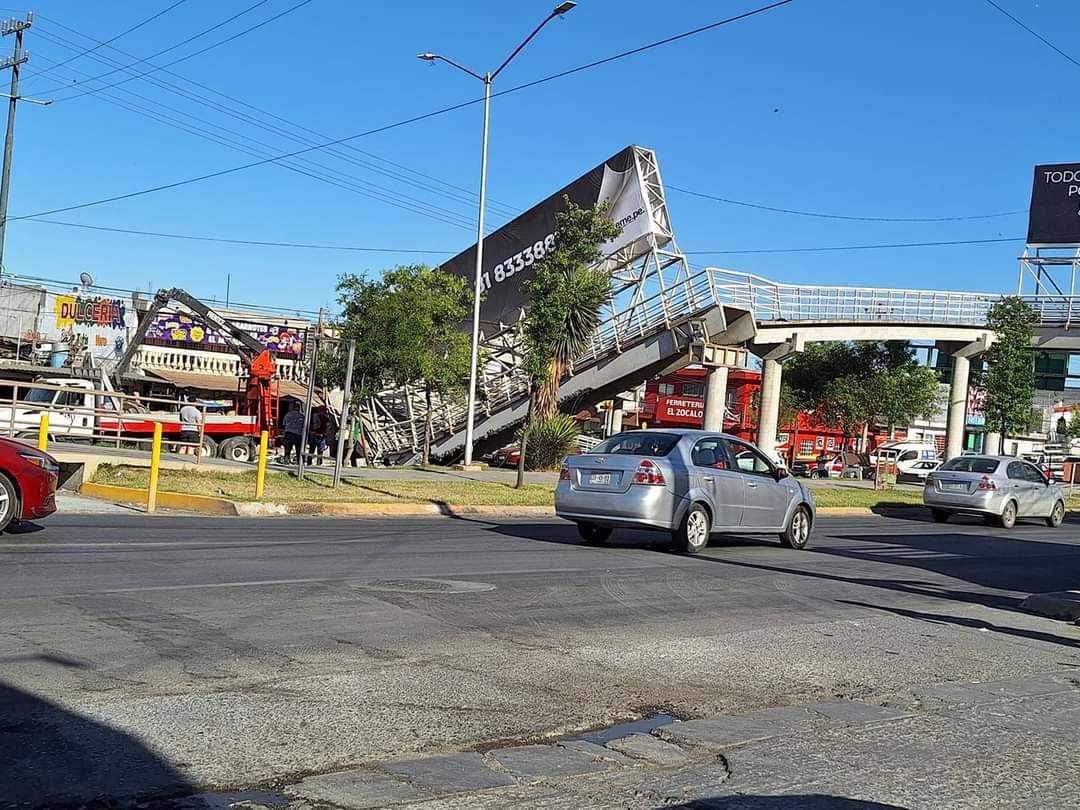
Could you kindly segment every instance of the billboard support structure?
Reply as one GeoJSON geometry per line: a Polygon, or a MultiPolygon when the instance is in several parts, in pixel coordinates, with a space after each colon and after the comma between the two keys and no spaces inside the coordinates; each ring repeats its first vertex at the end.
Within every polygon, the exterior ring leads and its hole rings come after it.
{"type": "Polygon", "coordinates": [[[1073,307],[1077,289],[1077,276],[1080,271],[1080,248],[1054,248],[1029,246],[1020,257],[1017,285],[1017,295],[1036,297],[1067,302],[1065,328],[1070,329],[1073,321],[1080,321],[1080,306],[1073,307]]]}
{"type": "MultiPolygon", "coordinates": [[[[604,319],[613,324],[612,337],[618,343],[620,334],[651,328],[649,307],[662,306],[665,327],[673,326],[668,308],[705,300],[701,288],[690,283],[691,270],[674,237],[657,159],[654,151],[633,145],[608,161],[623,160],[627,176],[633,177],[636,185],[623,184],[624,200],[627,188],[640,197],[641,208],[635,221],[639,230],[627,229],[636,235],[615,245],[615,250],[598,263],[607,271],[611,281],[604,319]]],[[[520,327],[527,304],[504,295],[500,303],[483,316],[480,343],[485,361],[478,370],[478,419],[483,419],[505,405],[509,391],[522,389],[520,327]]],[[[419,450],[413,437],[415,426],[422,423],[426,405],[416,391],[390,389],[380,392],[369,415],[383,455],[405,457],[419,450]]],[[[433,400],[433,432],[450,433],[461,428],[454,403],[433,400]]],[[[468,251],[447,264],[461,264],[461,274],[473,271],[474,257],[468,251]]],[[[522,216],[536,215],[537,209],[561,197],[562,191],[522,216]]],[[[589,174],[604,174],[605,163],[589,174]]],[[[513,230],[514,222],[502,227],[513,230]]],[[[620,345],[615,350],[622,352],[626,347],[620,345]]]]}
{"type": "Polygon", "coordinates": [[[1032,295],[1058,305],[1066,301],[1065,328],[1070,328],[1076,314],[1073,310],[1077,272],[1080,267],[1080,163],[1036,165],[1034,170],[1026,250],[1020,258],[1017,295],[1032,295]],[[1063,268],[1068,268],[1068,279],[1063,278],[1063,268]]]}

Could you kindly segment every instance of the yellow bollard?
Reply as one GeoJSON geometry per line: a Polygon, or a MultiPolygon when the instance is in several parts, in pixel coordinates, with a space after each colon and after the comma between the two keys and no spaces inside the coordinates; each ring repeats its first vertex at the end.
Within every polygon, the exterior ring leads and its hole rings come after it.
{"type": "Polygon", "coordinates": [[[260,436],[258,464],[257,465],[257,475],[255,495],[255,500],[260,500],[264,497],[266,468],[268,456],[268,432],[264,430],[260,436]]]}
{"type": "Polygon", "coordinates": [[[153,435],[150,474],[147,498],[147,512],[154,512],[156,509],[156,502],[159,474],[162,439],[162,424],[159,422],[155,422],[153,435]]]}
{"type": "Polygon", "coordinates": [[[48,442],[49,414],[47,411],[40,414],[40,421],[38,439],[38,449],[44,452],[47,450],[48,442]]]}

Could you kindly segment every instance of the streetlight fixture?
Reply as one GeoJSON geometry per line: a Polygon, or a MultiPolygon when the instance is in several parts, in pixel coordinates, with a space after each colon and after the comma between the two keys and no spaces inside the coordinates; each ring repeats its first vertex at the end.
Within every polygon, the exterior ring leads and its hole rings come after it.
{"type": "Polygon", "coordinates": [[[577,5],[573,0],[567,0],[556,5],[549,15],[518,45],[495,71],[480,74],[442,55],[429,52],[418,54],[418,58],[431,64],[442,61],[484,83],[484,102],[481,166],[477,223],[477,244],[474,289],[470,374],[464,454],[464,464],[467,468],[472,464],[478,369],[482,270],[487,177],[491,87],[494,81],[501,73],[528,44],[551,20],[564,15],[577,5]]]}

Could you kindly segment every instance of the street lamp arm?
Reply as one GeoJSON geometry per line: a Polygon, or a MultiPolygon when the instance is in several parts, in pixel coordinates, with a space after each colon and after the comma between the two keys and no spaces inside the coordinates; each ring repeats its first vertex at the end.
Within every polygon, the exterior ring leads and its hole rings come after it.
{"type": "Polygon", "coordinates": [[[563,3],[554,10],[526,37],[504,61],[490,76],[493,81],[539,33],[549,22],[572,8],[574,4],[569,4],[563,3]]]}
{"type": "Polygon", "coordinates": [[[436,61],[442,61],[468,74],[481,81],[488,81],[485,77],[449,58],[439,54],[427,53],[417,55],[419,58],[430,63],[436,61]]]}

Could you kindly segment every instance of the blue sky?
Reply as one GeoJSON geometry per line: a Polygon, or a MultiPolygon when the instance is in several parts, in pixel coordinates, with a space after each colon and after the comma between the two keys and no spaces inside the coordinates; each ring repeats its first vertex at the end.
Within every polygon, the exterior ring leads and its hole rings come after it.
{"type": "MultiPolygon", "coordinates": [[[[666,182],[709,194],[774,206],[861,216],[908,217],[961,216],[1027,208],[1033,164],[1079,160],[1073,108],[1080,71],[980,0],[863,0],[797,0],[784,8],[600,68],[494,100],[489,195],[521,211],[631,142],[656,149],[666,182]]],[[[222,47],[152,75],[255,119],[266,116],[186,82],[191,79],[328,136],[342,137],[477,96],[480,84],[442,65],[427,66],[414,58],[419,51],[440,51],[479,70],[490,68],[551,8],[545,0],[385,3],[312,0],[308,5],[222,47]]],[[[472,206],[323,153],[304,158],[423,201],[463,225],[432,219],[272,165],[142,197],[58,215],[53,218],[102,226],[247,239],[458,251],[471,244],[472,206]]],[[[201,295],[223,295],[230,274],[233,300],[309,308],[332,304],[337,275],[441,256],[337,253],[185,242],[92,232],[19,220],[9,226],[5,265],[12,273],[70,279],[87,270],[103,285],[143,288],[179,285],[201,295]]],[[[95,93],[44,107],[19,106],[11,216],[18,216],[166,183],[248,162],[253,157],[119,107],[95,93]]],[[[1026,216],[935,224],[851,223],[750,210],[670,192],[668,198],[679,244],[686,252],[1024,237],[1026,216]]],[[[1006,291],[1015,287],[1021,242],[989,245],[822,253],[692,256],[693,261],[755,272],[785,281],[1006,291]]],[[[500,80],[504,88],[753,8],[758,0],[658,3],[641,0],[581,0],[577,10],[550,25],[500,80]]],[[[66,91],[56,85],[110,70],[87,56],[33,80],[33,74],[76,53],[56,40],[92,46],[71,29],[102,41],[171,4],[171,0],[42,0],[26,44],[32,55],[23,92],[59,99],[121,78],[122,73],[66,91]]],[[[361,149],[467,190],[476,188],[481,109],[472,107],[352,142],[361,149]]],[[[136,79],[105,92],[219,134],[223,126],[285,153],[302,144],[136,79]]],[[[131,55],[149,56],[252,5],[256,0],[190,0],[113,44],[131,55]]],[[[997,0],[1065,50],[1076,49],[1080,7],[1074,0],[997,0]]],[[[236,21],[156,60],[174,60],[286,9],[298,0],[269,0],[236,21]]],[[[134,59],[102,47],[93,54],[129,64],[134,59]]],[[[364,154],[343,153],[370,165],[401,172],[364,154]]]]}

